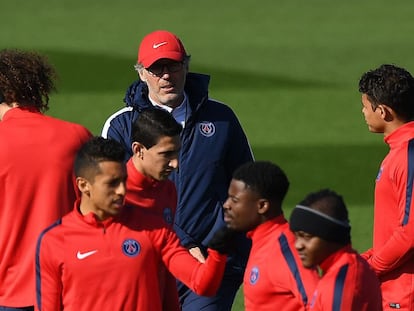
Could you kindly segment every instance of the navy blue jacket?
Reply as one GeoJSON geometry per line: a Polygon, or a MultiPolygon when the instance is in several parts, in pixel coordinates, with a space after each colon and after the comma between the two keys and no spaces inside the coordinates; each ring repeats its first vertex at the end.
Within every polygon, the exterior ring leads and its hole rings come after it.
{"type": "MultiPolygon", "coordinates": [[[[174,181],[177,189],[178,201],[174,228],[183,246],[198,246],[204,250],[215,231],[224,225],[222,205],[227,197],[228,187],[234,170],[243,163],[253,160],[253,156],[245,134],[234,112],[224,104],[208,98],[209,76],[200,74],[189,73],[186,80],[185,91],[188,97],[192,112],[187,121],[181,135],[182,146],[179,159],[179,169],[171,174],[170,178],[174,181]]],[[[132,124],[141,110],[152,106],[148,98],[148,89],[145,83],[136,80],[128,89],[125,98],[126,107],[120,110],[109,117],[104,126],[102,136],[115,139],[123,144],[129,153],[128,157],[132,156],[131,142],[131,132],[132,124]]],[[[236,253],[229,258],[227,273],[243,273],[250,248],[250,241],[241,233],[236,253]]]]}

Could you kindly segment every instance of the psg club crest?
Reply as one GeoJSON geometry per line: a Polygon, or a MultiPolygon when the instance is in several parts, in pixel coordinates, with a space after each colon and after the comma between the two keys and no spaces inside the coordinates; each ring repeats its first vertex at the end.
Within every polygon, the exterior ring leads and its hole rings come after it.
{"type": "Polygon", "coordinates": [[[122,245],[122,250],[125,255],[129,257],[134,257],[138,255],[140,251],[140,245],[136,240],[132,239],[128,239],[124,241],[122,245]]]}
{"type": "Polygon", "coordinates": [[[259,278],[259,269],[257,267],[253,267],[250,273],[250,284],[255,285],[257,282],[259,278]]]}
{"type": "Polygon", "coordinates": [[[202,135],[206,137],[210,137],[214,135],[215,133],[215,125],[211,122],[204,121],[199,124],[199,130],[202,135]]]}

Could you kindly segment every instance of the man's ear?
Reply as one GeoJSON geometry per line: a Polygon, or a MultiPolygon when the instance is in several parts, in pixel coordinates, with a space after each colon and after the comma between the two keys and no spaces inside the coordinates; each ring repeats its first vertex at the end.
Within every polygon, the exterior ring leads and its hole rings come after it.
{"type": "Polygon", "coordinates": [[[145,77],[144,75],[144,71],[145,70],[142,69],[138,70],[138,74],[141,81],[146,83],[147,82],[145,77]]]}
{"type": "Polygon", "coordinates": [[[265,199],[259,199],[257,205],[258,203],[258,214],[262,215],[266,213],[269,209],[270,205],[269,201],[265,199]]]}
{"type": "Polygon", "coordinates": [[[145,148],[141,143],[137,142],[133,142],[132,144],[132,148],[133,154],[138,156],[138,157],[142,159],[143,157],[143,151],[145,148]]]}
{"type": "Polygon", "coordinates": [[[90,184],[88,180],[82,177],[77,177],[76,179],[76,183],[78,188],[82,194],[84,194],[88,196],[90,195],[90,184]]]}
{"type": "Polygon", "coordinates": [[[395,113],[393,109],[386,105],[382,104],[378,105],[378,107],[380,111],[382,119],[386,121],[392,121],[395,117],[395,113]]]}

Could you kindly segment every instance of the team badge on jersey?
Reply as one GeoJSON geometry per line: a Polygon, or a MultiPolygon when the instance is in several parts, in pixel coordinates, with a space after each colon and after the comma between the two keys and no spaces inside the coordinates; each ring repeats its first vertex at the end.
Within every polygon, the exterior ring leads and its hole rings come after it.
{"type": "Polygon", "coordinates": [[[140,245],[136,240],[132,239],[128,239],[124,241],[122,245],[122,250],[125,255],[129,257],[134,257],[138,255],[140,251],[140,245]]]}
{"type": "Polygon", "coordinates": [[[215,125],[211,122],[204,121],[199,124],[199,129],[200,133],[204,136],[209,137],[213,136],[215,133],[215,125]]]}
{"type": "Polygon", "coordinates": [[[259,278],[259,271],[258,267],[253,267],[250,273],[250,284],[255,285],[257,282],[259,278]]]}
{"type": "Polygon", "coordinates": [[[164,208],[163,212],[163,216],[164,220],[168,225],[172,225],[173,221],[172,209],[168,207],[164,208]]]}

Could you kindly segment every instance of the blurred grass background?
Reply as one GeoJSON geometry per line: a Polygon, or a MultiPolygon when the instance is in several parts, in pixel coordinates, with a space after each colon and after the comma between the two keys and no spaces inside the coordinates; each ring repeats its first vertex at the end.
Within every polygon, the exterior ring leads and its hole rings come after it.
{"type": "MultiPolygon", "coordinates": [[[[156,29],[167,29],[179,35],[192,57],[191,70],[211,74],[210,96],[226,103],[235,110],[249,138],[256,160],[272,160],[285,170],[291,182],[291,187],[285,202],[285,212],[288,217],[292,206],[309,192],[328,186],[343,195],[349,207],[352,226],[352,237],[355,248],[362,251],[370,246],[372,234],[372,202],[375,177],[381,160],[387,151],[382,136],[369,133],[363,119],[357,84],[362,73],[383,63],[394,63],[414,72],[414,56],[413,23],[414,2],[407,0],[328,1],[282,0],[197,1],[191,0],[150,1],[68,0],[1,1],[2,23],[0,30],[0,47],[36,50],[45,53],[56,67],[60,75],[57,94],[51,97],[49,114],[86,125],[94,134],[99,134],[105,119],[123,105],[122,101],[126,88],[136,77],[133,67],[139,42],[144,35],[156,29]]],[[[232,309],[243,310],[242,291],[232,309]]]]}

